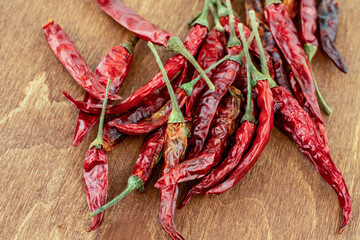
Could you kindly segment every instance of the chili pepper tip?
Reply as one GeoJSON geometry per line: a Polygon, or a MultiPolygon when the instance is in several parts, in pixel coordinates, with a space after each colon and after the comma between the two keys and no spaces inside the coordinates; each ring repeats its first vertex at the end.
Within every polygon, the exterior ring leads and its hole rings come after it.
{"type": "Polygon", "coordinates": [[[48,20],[45,24],[42,25],[43,30],[44,29],[49,25],[53,24],[55,22],[54,19],[52,19],[48,20]]]}

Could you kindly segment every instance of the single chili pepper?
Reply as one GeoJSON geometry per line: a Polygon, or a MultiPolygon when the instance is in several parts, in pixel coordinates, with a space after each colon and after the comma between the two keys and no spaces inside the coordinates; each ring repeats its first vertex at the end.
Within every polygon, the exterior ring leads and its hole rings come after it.
{"type": "Polygon", "coordinates": [[[288,91],[292,93],[291,85],[290,84],[286,72],[284,68],[282,59],[278,48],[273,37],[269,28],[265,22],[264,10],[262,4],[260,0],[246,0],[245,2],[247,17],[247,24],[250,28],[251,24],[249,14],[248,14],[250,10],[254,10],[259,23],[259,31],[260,37],[264,45],[265,50],[271,56],[273,64],[274,72],[274,79],[278,85],[285,87],[288,91]]]}
{"type": "Polygon", "coordinates": [[[298,12],[298,0],[283,0],[283,4],[286,10],[291,18],[294,19],[298,12]]]}
{"type": "MultiPolygon", "coordinates": [[[[301,93],[306,101],[304,101],[302,107],[308,109],[311,116],[320,123],[324,123],[323,122],[318,103],[315,88],[314,81],[310,65],[305,52],[299,39],[296,28],[291,18],[290,18],[281,1],[275,0],[267,0],[267,6],[265,10],[265,16],[269,25],[272,34],[278,46],[281,50],[290,66],[301,89],[301,93]]],[[[295,97],[300,100],[299,92],[294,92],[295,97]]]]}
{"type": "MultiPolygon", "coordinates": [[[[90,69],[86,64],[82,58],[75,45],[70,39],[63,29],[58,24],[53,21],[55,20],[50,20],[41,27],[44,29],[44,34],[47,40],[49,45],[59,60],[68,71],[78,84],[86,91],[90,94],[97,99],[104,99],[105,93],[105,88],[98,80],[90,69]]],[[[112,100],[117,100],[122,99],[117,95],[112,93],[109,97],[112,100]]]]}
{"type": "MultiPolygon", "coordinates": [[[[208,29],[208,23],[207,18],[210,2],[212,0],[205,0],[204,8],[198,18],[194,23],[197,35],[187,46],[183,44],[181,40],[176,36],[156,27],[156,26],[147,21],[134,11],[120,2],[113,0],[96,0],[101,8],[116,21],[121,25],[129,30],[139,37],[146,41],[150,41],[156,44],[164,46],[168,50],[179,53],[190,62],[205,80],[211,90],[215,90],[213,84],[196,61],[194,56],[204,39],[208,29]]],[[[164,85],[163,78],[162,80],[162,85],[164,85]]]]}
{"type": "Polygon", "coordinates": [[[318,21],[319,25],[320,39],[321,47],[326,54],[340,70],[347,74],[348,71],[344,61],[335,44],[335,39],[337,31],[338,21],[338,2],[335,0],[322,0],[318,8],[318,21]]]}
{"type": "Polygon", "coordinates": [[[241,107],[243,100],[240,90],[230,86],[229,90],[230,94],[222,100],[217,110],[216,115],[211,124],[211,128],[210,133],[202,151],[197,157],[184,161],[171,168],[167,173],[159,179],[155,185],[155,187],[159,188],[204,177],[208,173],[219,163],[230,143],[230,138],[236,129],[236,120],[239,116],[241,112],[241,107]]]}
{"type": "MultiPolygon", "coordinates": [[[[166,174],[171,168],[183,160],[185,156],[185,152],[187,145],[187,134],[185,121],[170,83],[163,66],[154,46],[151,42],[147,42],[149,47],[153,53],[161,71],[163,74],[165,81],[172,103],[172,110],[168,122],[165,135],[164,152],[164,165],[162,175],[166,174]]],[[[177,196],[178,196],[178,184],[165,187],[160,189],[160,210],[158,218],[164,229],[172,239],[184,239],[178,231],[175,228],[174,220],[177,196]]]]}
{"type": "MultiPolygon", "coordinates": [[[[133,57],[132,58],[132,53],[138,39],[136,36],[135,38],[130,41],[126,42],[120,46],[116,46],[111,49],[106,55],[100,63],[94,73],[101,84],[106,85],[106,79],[108,78],[113,79],[110,88],[110,93],[117,93],[125,78],[127,77],[133,57]]],[[[99,120],[99,116],[91,115],[80,111],[77,122],[73,139],[73,145],[76,146],[81,142],[82,142],[87,135],[92,129],[99,120]]],[[[89,93],[85,93],[84,102],[91,104],[96,104],[101,103],[101,101],[92,97],[89,93]]]]}
{"type": "MultiPolygon", "coordinates": [[[[252,167],[258,159],[269,140],[274,121],[274,105],[271,88],[278,86],[271,78],[265,61],[261,61],[261,67],[263,74],[257,71],[257,70],[252,63],[250,55],[247,48],[246,41],[243,30],[243,26],[239,25],[239,29],[245,52],[246,60],[252,71],[253,81],[255,81],[255,89],[257,93],[257,104],[260,110],[258,124],[255,137],[251,147],[240,163],[234,169],[231,174],[227,177],[225,181],[206,192],[206,194],[221,194],[232,187],[241,180],[252,167]]],[[[261,42],[259,35],[257,32],[257,27],[253,25],[253,29],[257,42],[261,42]]],[[[261,60],[265,60],[264,51],[258,44],[259,47],[261,60]]],[[[250,14],[254,14],[253,10],[250,14]]],[[[256,24],[255,20],[253,24],[256,24]]]]}
{"type": "Polygon", "coordinates": [[[199,195],[204,194],[214,186],[224,181],[224,180],[232,171],[239,163],[244,153],[248,148],[254,135],[256,127],[255,118],[253,112],[253,106],[251,86],[250,64],[246,64],[247,87],[247,97],[246,110],[244,115],[241,120],[241,127],[237,130],[235,140],[236,141],[227,155],[226,159],[218,166],[189,191],[186,196],[179,209],[182,209],[194,195],[199,195]]]}
{"type": "Polygon", "coordinates": [[[106,204],[99,208],[95,211],[90,213],[91,217],[95,216],[100,213],[104,211],[119,201],[126,196],[131,192],[138,189],[143,192],[144,185],[149,178],[154,168],[161,158],[162,156],[161,152],[163,148],[165,137],[165,133],[166,127],[164,126],[155,132],[147,136],[140,151],[140,154],[136,162],[132,171],[132,175],[128,179],[128,184],[126,188],[122,193],[106,204]]]}
{"type": "MultiPolygon", "coordinates": [[[[92,143],[89,148],[87,155],[84,162],[84,176],[86,195],[87,200],[89,208],[91,212],[97,209],[106,203],[108,188],[108,162],[107,158],[103,149],[102,138],[102,130],[104,121],[105,111],[105,107],[107,103],[107,99],[111,80],[109,79],[106,87],[106,91],[103,105],[103,109],[101,114],[98,133],[97,137],[92,143]]],[[[100,226],[104,217],[104,212],[92,218],[92,222],[89,228],[89,231],[94,230],[100,226]]]]}
{"type": "MultiPolygon", "coordinates": [[[[223,28],[220,23],[212,4],[211,3],[211,8],[214,18],[216,24],[214,29],[209,32],[200,49],[198,55],[197,60],[200,66],[204,69],[206,69],[215,63],[219,60],[224,56],[224,49],[226,42],[225,36],[223,32],[223,28]]],[[[206,85],[206,83],[202,78],[194,84],[190,82],[190,90],[191,94],[185,104],[185,116],[191,117],[195,109],[195,104],[198,100],[203,90],[206,85]]],[[[210,80],[215,70],[215,68],[206,74],[210,78],[210,80]]],[[[195,71],[192,80],[199,76],[199,72],[195,71]]]]}

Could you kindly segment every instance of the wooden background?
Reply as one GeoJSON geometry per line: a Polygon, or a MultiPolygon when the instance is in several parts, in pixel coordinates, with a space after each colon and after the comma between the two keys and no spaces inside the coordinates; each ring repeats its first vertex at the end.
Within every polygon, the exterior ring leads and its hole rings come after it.
{"type": "MultiPolygon", "coordinates": [[[[82,172],[83,161],[89,144],[95,137],[95,131],[77,149],[71,146],[73,134],[78,112],[63,97],[61,90],[66,90],[76,98],[82,99],[83,92],[56,58],[45,40],[41,27],[48,19],[55,19],[69,35],[90,67],[93,71],[107,51],[115,45],[131,38],[131,34],[106,15],[97,5],[95,0],[71,1],[42,0],[32,1],[16,0],[10,1],[0,0],[0,77],[1,81],[0,136],[0,180],[2,187],[0,198],[0,239],[118,239],[122,240],[145,239],[168,239],[157,220],[159,204],[159,193],[153,186],[160,173],[159,167],[147,185],[144,193],[133,193],[107,212],[102,226],[96,231],[86,232],[89,222],[82,172]]],[[[342,237],[337,234],[342,218],[336,195],[324,180],[317,174],[312,165],[299,151],[296,145],[275,127],[269,144],[255,166],[237,186],[220,196],[195,197],[184,210],[176,212],[176,226],[186,239],[226,240],[231,239],[360,239],[359,201],[360,197],[359,183],[360,91],[360,61],[359,0],[340,0],[340,15],[337,45],[348,66],[349,74],[343,75],[323,54],[318,53],[314,60],[313,68],[323,95],[335,112],[331,117],[324,116],[327,126],[331,151],[334,160],[343,173],[353,200],[353,212],[351,220],[342,237]]],[[[185,24],[202,9],[203,0],[123,0],[126,4],[157,25],[182,37],[186,36],[188,30],[185,24]]],[[[124,189],[142,143],[143,137],[129,137],[109,155],[109,200],[114,197],[124,189]]],[[[119,94],[126,97],[152,78],[158,69],[152,55],[144,42],[140,41],[136,47],[134,61],[129,75],[119,94]]],[[[243,0],[234,2],[234,9],[243,11],[243,0]]],[[[164,62],[172,54],[158,48],[164,62]]]]}

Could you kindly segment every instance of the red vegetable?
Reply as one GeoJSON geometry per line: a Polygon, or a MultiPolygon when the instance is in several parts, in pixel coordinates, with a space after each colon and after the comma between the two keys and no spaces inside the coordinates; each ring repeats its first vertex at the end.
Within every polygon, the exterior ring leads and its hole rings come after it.
{"type": "MultiPolygon", "coordinates": [[[[42,26],[44,30],[44,34],[51,48],[60,61],[80,86],[94,97],[98,99],[104,99],[105,93],[105,88],[98,80],[93,73],[85,63],[73,42],[69,38],[68,36],[58,24],[51,20],[42,26]]],[[[112,100],[117,100],[122,99],[115,94],[110,94],[109,98],[112,100]]]]}

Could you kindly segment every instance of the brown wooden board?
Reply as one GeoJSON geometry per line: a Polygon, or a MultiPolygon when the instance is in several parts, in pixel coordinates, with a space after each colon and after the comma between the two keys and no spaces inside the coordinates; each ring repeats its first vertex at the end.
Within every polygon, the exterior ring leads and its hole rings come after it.
{"type": "MultiPolygon", "coordinates": [[[[78,112],[63,97],[61,90],[65,90],[78,99],[82,99],[84,93],[53,54],[44,37],[41,27],[48,19],[55,19],[63,28],[74,42],[90,68],[94,70],[107,51],[115,45],[131,38],[132,34],[120,26],[103,12],[94,0],[40,0],[32,1],[16,0],[10,1],[0,0],[0,96],[0,182],[2,186],[0,197],[0,239],[111,239],[127,240],[140,239],[168,239],[157,220],[159,204],[159,192],[153,186],[160,173],[159,167],[151,178],[144,193],[134,192],[106,212],[104,223],[97,231],[86,232],[90,220],[85,196],[82,165],[89,145],[96,135],[95,130],[77,149],[71,146],[73,134],[78,112]]],[[[313,61],[313,68],[323,95],[334,111],[333,116],[324,116],[328,131],[331,153],[335,162],[342,171],[353,200],[353,216],[342,237],[337,234],[342,218],[336,195],[323,179],[316,173],[313,166],[299,151],[296,145],[275,127],[272,133],[271,140],[258,162],[237,186],[220,196],[195,197],[183,210],[176,212],[176,226],[186,239],[226,240],[231,239],[360,239],[359,205],[360,197],[360,158],[360,99],[360,61],[359,0],[339,0],[340,12],[339,27],[336,43],[350,71],[345,76],[320,51],[313,61]]],[[[203,0],[123,0],[126,4],[160,27],[183,37],[189,32],[186,23],[202,9],[203,0]]],[[[129,137],[109,155],[109,199],[113,198],[124,189],[143,141],[143,137],[129,137]]],[[[136,47],[132,68],[120,91],[121,96],[126,97],[152,78],[159,70],[145,42],[141,40],[136,47]]],[[[158,47],[161,58],[164,62],[172,54],[158,47]]],[[[237,11],[243,10],[243,1],[235,1],[234,6],[237,11]]]]}

